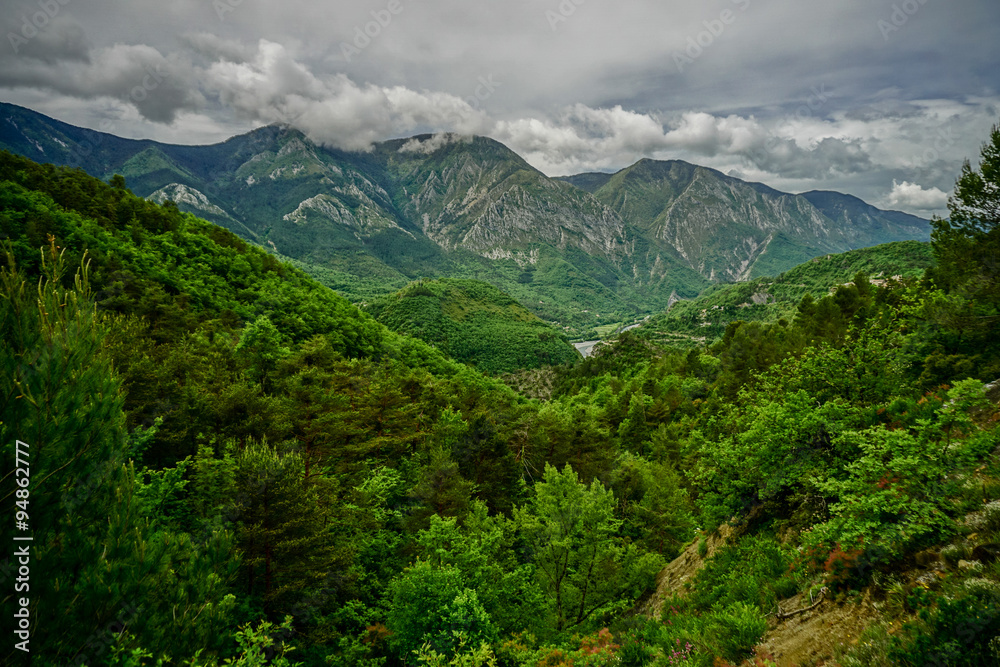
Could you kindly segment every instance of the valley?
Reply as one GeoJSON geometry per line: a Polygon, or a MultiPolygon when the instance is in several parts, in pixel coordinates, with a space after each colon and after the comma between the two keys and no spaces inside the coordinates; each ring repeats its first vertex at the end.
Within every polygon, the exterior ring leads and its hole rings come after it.
{"type": "Polygon", "coordinates": [[[426,136],[386,143],[368,155],[338,155],[273,126],[215,147],[152,146],[101,138],[109,178],[0,151],[0,398],[3,444],[31,443],[32,591],[23,607],[40,620],[29,637],[41,664],[122,667],[320,666],[555,667],[598,665],[733,667],[992,664],[1000,634],[1000,345],[995,261],[1000,229],[965,193],[996,193],[1000,126],[978,167],[963,170],[949,220],[935,220],[929,244],[925,225],[830,193],[781,194],[679,162],[643,163],[607,177],[549,180],[491,139],[426,136]],[[139,601],[125,633],[93,630],[118,626],[128,600],[139,601]],[[695,211],[709,217],[724,239],[694,225],[695,211]],[[836,252],[886,235],[891,242],[836,252]]]}

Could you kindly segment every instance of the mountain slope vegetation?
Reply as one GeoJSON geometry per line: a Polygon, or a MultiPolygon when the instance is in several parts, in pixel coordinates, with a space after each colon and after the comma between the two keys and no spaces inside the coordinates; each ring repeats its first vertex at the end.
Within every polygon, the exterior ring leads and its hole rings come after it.
{"type": "Polygon", "coordinates": [[[904,239],[926,240],[929,229],[924,220],[898,212],[882,212],[855,198],[831,192],[815,192],[797,196],[783,193],[758,183],[748,183],[713,170],[679,161],[658,161],[645,159],[615,174],[593,192],[595,197],[617,212],[650,239],[675,250],[689,266],[711,280],[734,281],[778,273],[815,256],[904,239]]]}
{"type": "Polygon", "coordinates": [[[730,323],[741,321],[774,322],[793,319],[804,298],[815,300],[833,292],[838,287],[852,282],[859,275],[878,286],[886,286],[889,282],[918,277],[934,264],[933,250],[929,242],[905,241],[814,258],[773,278],[764,277],[739,283],[714,285],[694,299],[679,301],[667,312],[651,318],[642,328],[642,335],[682,345],[695,345],[699,342],[712,342],[722,336],[730,323]]]}

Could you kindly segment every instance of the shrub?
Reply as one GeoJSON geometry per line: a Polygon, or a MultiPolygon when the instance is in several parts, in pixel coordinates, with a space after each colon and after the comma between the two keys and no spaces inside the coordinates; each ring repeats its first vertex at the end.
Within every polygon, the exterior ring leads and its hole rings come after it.
{"type": "Polygon", "coordinates": [[[781,600],[789,598],[795,595],[798,591],[798,584],[792,576],[785,576],[778,580],[773,587],[774,592],[778,600],[781,600]]]}
{"type": "Polygon", "coordinates": [[[857,642],[846,654],[839,658],[838,663],[843,667],[890,667],[894,664],[889,661],[888,652],[891,646],[891,636],[884,625],[876,625],[866,629],[859,638],[857,642]]]}
{"type": "Polygon", "coordinates": [[[963,583],[963,587],[968,594],[973,595],[984,600],[991,600],[996,601],[1000,600],[1000,583],[990,579],[979,577],[967,579],[963,583]]]}
{"type": "Polygon", "coordinates": [[[903,638],[895,638],[888,655],[892,664],[907,667],[929,665],[947,665],[955,667],[972,667],[982,665],[995,664],[989,642],[1000,633],[1000,607],[994,590],[985,590],[982,585],[974,584],[964,597],[953,599],[943,596],[923,597],[917,620],[904,626],[905,634],[903,638]]]}
{"type": "Polygon", "coordinates": [[[737,662],[751,657],[754,647],[762,640],[767,628],[767,620],[756,606],[740,602],[736,602],[711,612],[706,620],[705,636],[718,655],[727,660],[737,662]]]}
{"type": "Polygon", "coordinates": [[[751,604],[763,609],[772,608],[777,598],[772,586],[789,572],[789,557],[780,544],[768,537],[756,536],[743,539],[739,545],[721,547],[697,574],[694,581],[694,590],[689,600],[697,607],[706,610],[736,602],[751,604]]]}
{"type": "Polygon", "coordinates": [[[566,647],[544,647],[537,652],[537,667],[595,667],[619,662],[618,653],[621,647],[616,643],[610,631],[606,628],[602,628],[599,632],[580,638],[574,637],[574,641],[579,641],[579,649],[571,650],[566,647]]]}
{"type": "Polygon", "coordinates": [[[993,501],[985,505],[981,513],[981,529],[985,531],[994,532],[1000,531],[1000,501],[993,501]]]}
{"type": "Polygon", "coordinates": [[[665,664],[672,666],[687,664],[692,661],[692,651],[695,647],[689,642],[682,643],[680,639],[676,639],[673,645],[666,646],[665,664]]]}
{"type": "Polygon", "coordinates": [[[966,547],[952,544],[943,548],[941,552],[941,556],[945,563],[952,567],[957,567],[960,560],[967,559],[971,553],[971,550],[966,547]]]}
{"type": "Polygon", "coordinates": [[[704,559],[708,552],[707,538],[704,536],[702,536],[698,544],[697,551],[698,556],[704,559]]]}
{"type": "Polygon", "coordinates": [[[644,667],[650,663],[653,659],[653,651],[640,636],[636,636],[633,632],[628,634],[620,638],[621,644],[621,648],[617,654],[621,667],[644,667]]]}
{"type": "Polygon", "coordinates": [[[856,549],[843,550],[838,544],[831,552],[824,565],[824,570],[827,574],[827,583],[832,587],[840,589],[849,587],[857,578],[859,561],[863,551],[856,549]]]}

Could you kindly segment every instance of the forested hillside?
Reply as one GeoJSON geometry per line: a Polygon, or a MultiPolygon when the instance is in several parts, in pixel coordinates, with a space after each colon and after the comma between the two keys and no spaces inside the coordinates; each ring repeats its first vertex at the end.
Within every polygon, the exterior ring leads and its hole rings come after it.
{"type": "MultiPolygon", "coordinates": [[[[0,309],[0,429],[6,461],[28,460],[31,474],[4,473],[3,498],[30,542],[30,591],[14,593],[14,560],[1,567],[4,605],[28,609],[31,665],[145,666],[390,665],[520,666],[776,664],[761,644],[803,608],[869,609],[866,635],[846,642],[816,635],[813,665],[996,665],[1000,632],[1000,412],[994,380],[1000,378],[1000,286],[995,259],[1000,249],[1000,132],[996,128],[977,165],[960,174],[948,219],[934,222],[932,269],[880,285],[862,272],[833,292],[802,298],[788,319],[728,323],[718,343],[691,349],[672,348],[627,332],[595,357],[554,368],[551,400],[529,399],[415,338],[396,334],[304,274],[210,222],[133,196],[117,176],[108,185],[77,171],[0,153],[0,232],[4,238],[0,309]],[[681,552],[702,562],[683,584],[655,589],[657,574],[681,552]]],[[[29,664],[11,642],[3,647],[4,664],[29,664]]]]}
{"type": "Polygon", "coordinates": [[[392,330],[414,336],[437,347],[454,359],[471,364],[481,371],[492,374],[570,363],[578,359],[579,355],[560,331],[542,321],[509,296],[489,284],[471,280],[444,279],[437,281],[421,281],[410,285],[396,294],[369,305],[366,310],[392,330]]]}
{"type": "Polygon", "coordinates": [[[777,322],[782,319],[792,320],[806,294],[813,300],[833,292],[837,287],[851,282],[859,273],[878,286],[885,286],[892,281],[918,277],[935,262],[931,244],[917,241],[904,241],[814,258],[775,277],[764,277],[742,282],[715,285],[706,289],[694,299],[678,301],[666,312],[653,317],[643,326],[642,334],[664,343],[689,347],[713,342],[723,335],[728,324],[739,321],[777,322]]]}

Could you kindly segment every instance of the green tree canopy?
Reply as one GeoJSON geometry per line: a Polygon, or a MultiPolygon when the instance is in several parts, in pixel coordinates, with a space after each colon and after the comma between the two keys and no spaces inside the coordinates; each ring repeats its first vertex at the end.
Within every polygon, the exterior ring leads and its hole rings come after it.
{"type": "Polygon", "coordinates": [[[635,547],[626,546],[617,534],[622,521],[615,517],[615,495],[596,480],[588,486],[581,482],[575,471],[568,464],[561,470],[546,464],[543,480],[535,484],[535,496],[529,504],[516,512],[516,518],[531,547],[540,584],[545,592],[552,625],[558,631],[593,625],[593,621],[627,601],[621,596],[646,576],[654,573],[663,561],[640,563],[635,547]]]}

